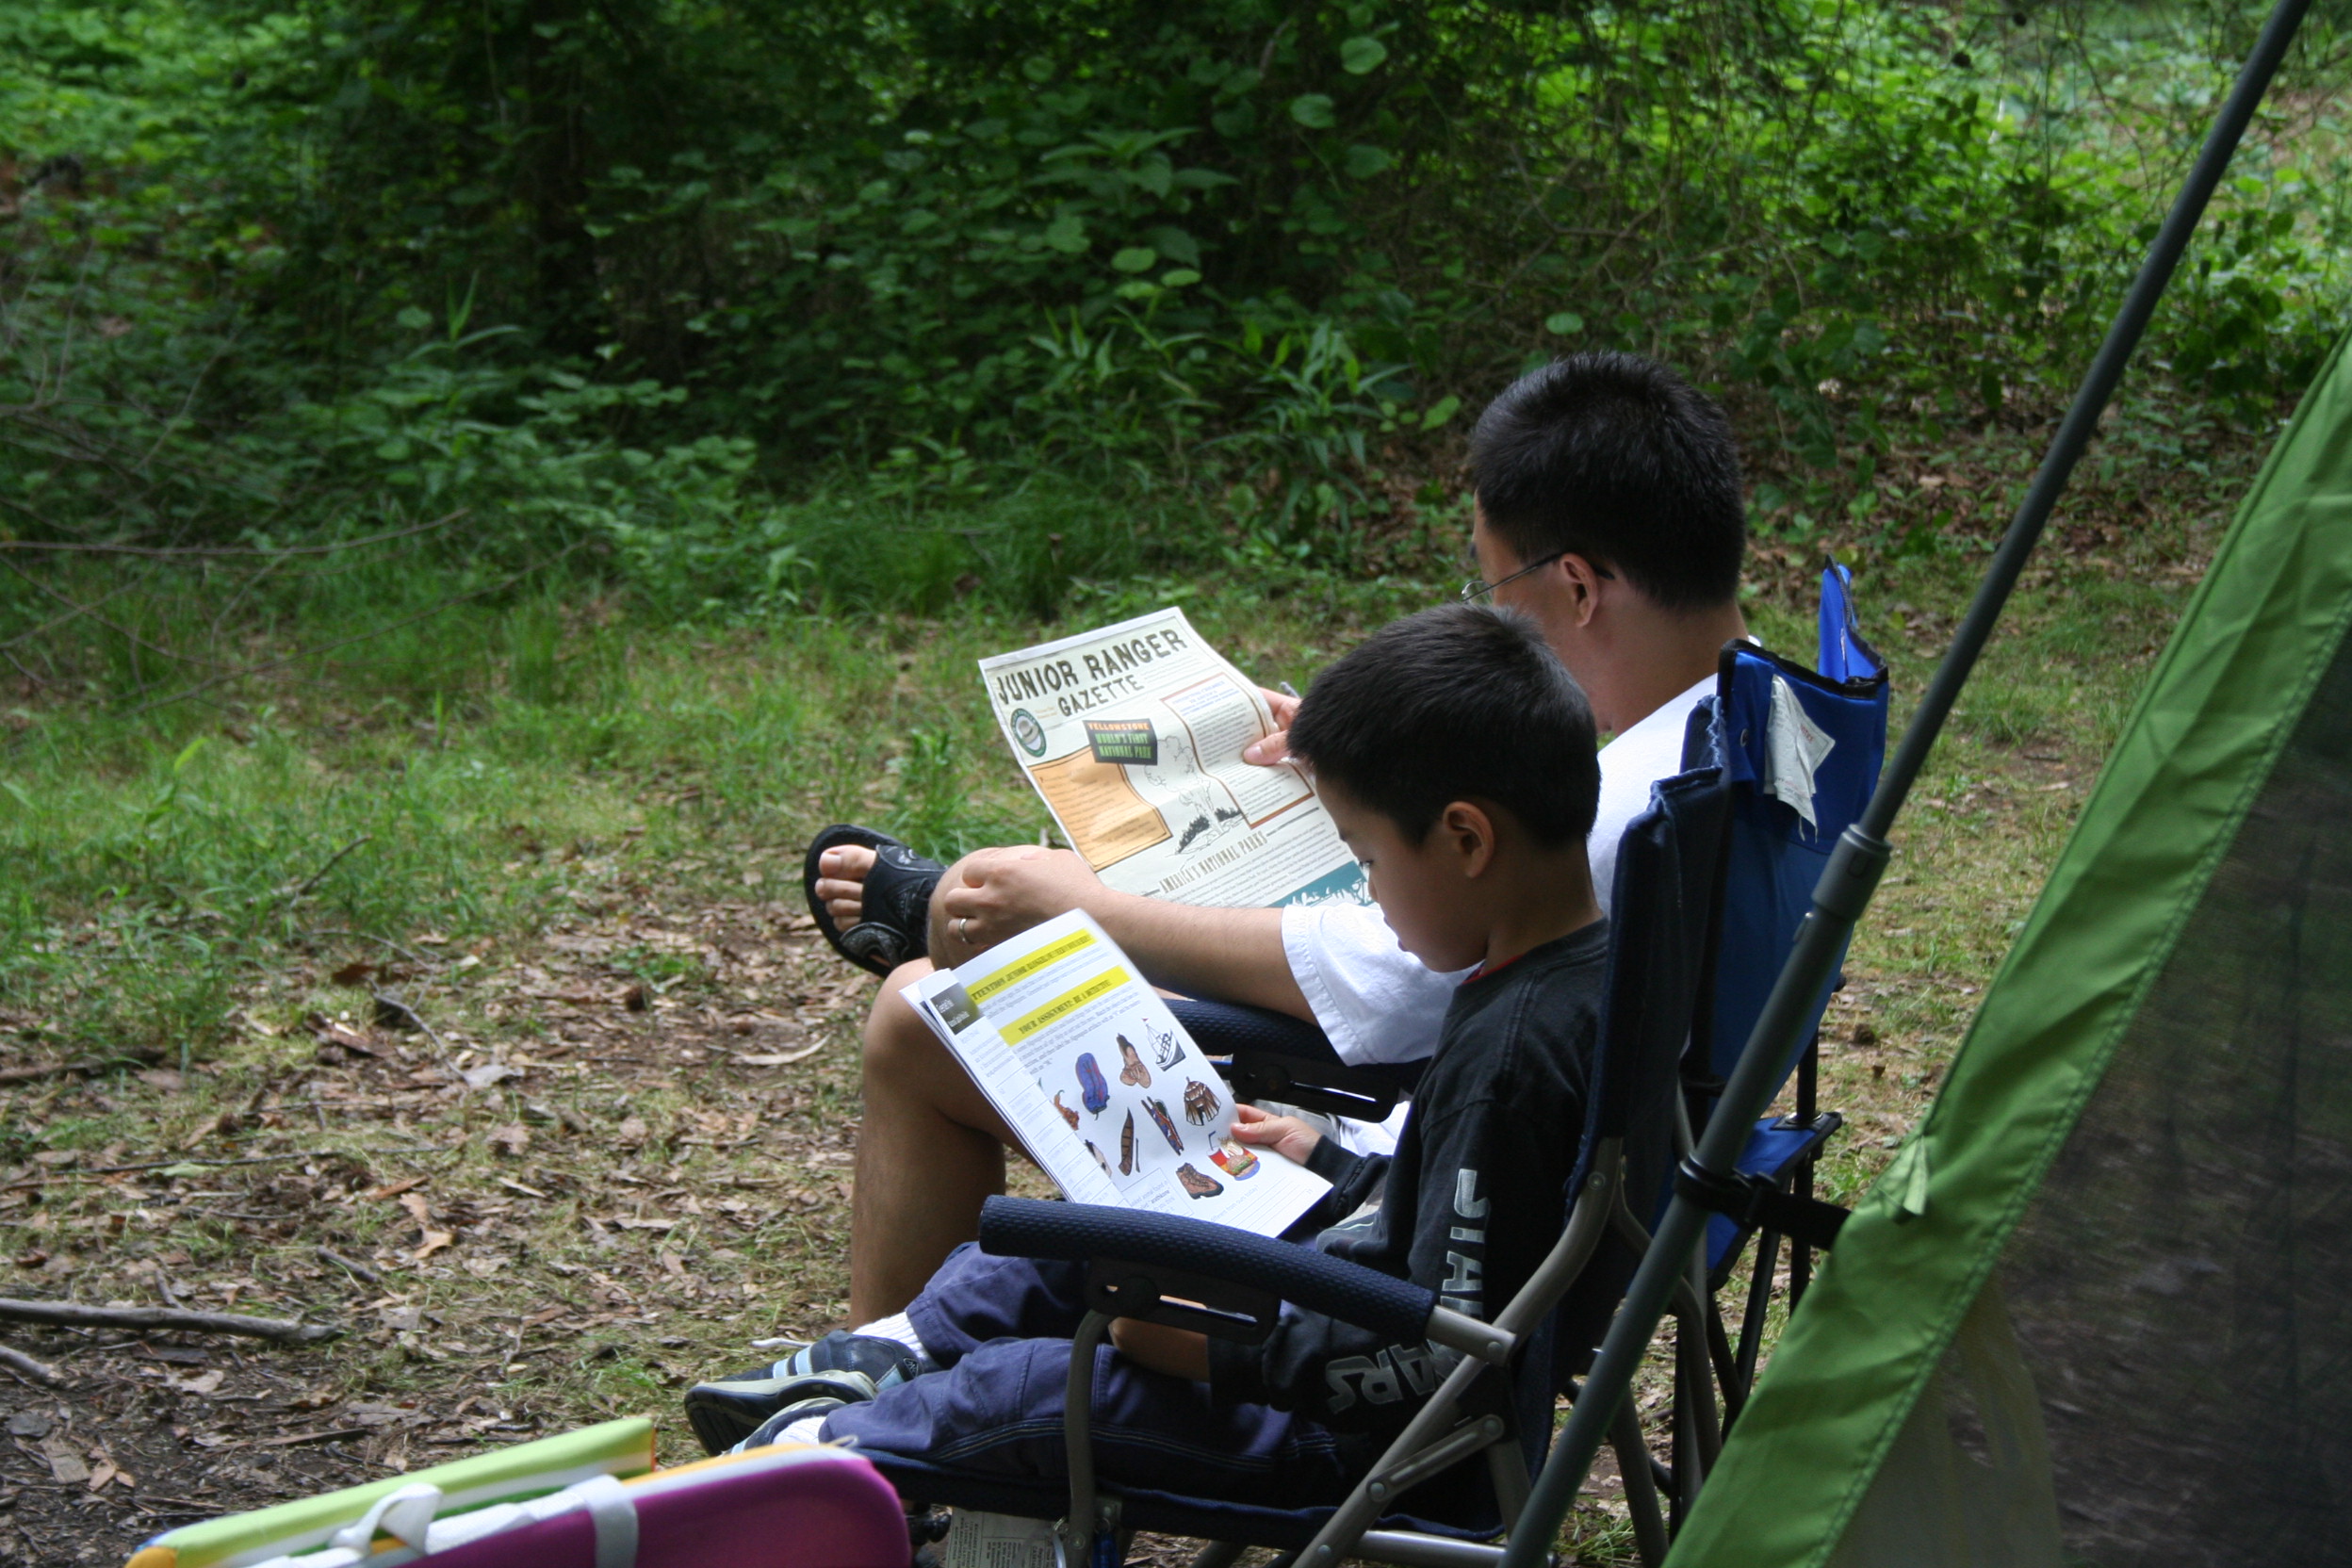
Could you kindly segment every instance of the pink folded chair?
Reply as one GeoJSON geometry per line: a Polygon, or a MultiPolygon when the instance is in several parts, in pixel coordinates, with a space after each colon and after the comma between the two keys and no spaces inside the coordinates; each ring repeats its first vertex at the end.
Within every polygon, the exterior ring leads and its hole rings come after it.
{"type": "MultiPolygon", "coordinates": [[[[515,1506],[515,1514],[552,1512],[552,1516],[525,1519],[459,1544],[434,1547],[418,1560],[433,1568],[907,1568],[911,1556],[906,1519],[896,1493],[865,1460],[841,1448],[787,1446],[721,1456],[621,1482],[605,1476],[532,1503],[515,1506]]],[[[368,1561],[387,1567],[401,1558],[379,1553],[368,1561]]],[[[476,1515],[461,1515],[446,1524],[461,1531],[476,1515]]]]}
{"type": "Polygon", "coordinates": [[[504,1470],[486,1478],[482,1458],[258,1514],[215,1522],[149,1543],[130,1568],[395,1568],[414,1562],[432,1568],[910,1568],[911,1551],[906,1519],[896,1493],[871,1464],[851,1451],[817,1445],[780,1445],[652,1472],[649,1429],[641,1452],[572,1467],[573,1480],[538,1462],[559,1446],[634,1438],[644,1423],[617,1423],[510,1453],[504,1470]]]}

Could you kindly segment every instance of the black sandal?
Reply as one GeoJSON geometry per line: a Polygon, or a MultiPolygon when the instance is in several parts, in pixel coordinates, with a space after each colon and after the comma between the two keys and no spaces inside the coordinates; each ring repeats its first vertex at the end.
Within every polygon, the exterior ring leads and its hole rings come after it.
{"type": "Polygon", "coordinates": [[[881,977],[908,960],[927,956],[927,923],[931,893],[946,869],[939,863],[915,854],[900,841],[871,828],[838,824],[823,830],[810,841],[804,862],[804,891],[812,919],[824,938],[843,958],[881,977]],[[875,860],[863,884],[860,922],[844,930],[839,929],[815,890],[824,852],[841,845],[874,849],[875,860]]]}

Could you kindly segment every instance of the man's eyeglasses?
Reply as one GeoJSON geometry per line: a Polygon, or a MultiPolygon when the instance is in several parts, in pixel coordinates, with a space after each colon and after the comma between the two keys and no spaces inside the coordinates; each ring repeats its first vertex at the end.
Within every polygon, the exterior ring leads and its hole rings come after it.
{"type": "MultiPolygon", "coordinates": [[[[1510,582],[1553,564],[1572,551],[1561,550],[1529,564],[1491,584],[1478,577],[1463,581],[1460,591],[1461,600],[1466,604],[1476,604],[1510,582]]],[[[1594,575],[1607,580],[1615,580],[1615,574],[1595,563],[1590,563],[1594,575]]]]}

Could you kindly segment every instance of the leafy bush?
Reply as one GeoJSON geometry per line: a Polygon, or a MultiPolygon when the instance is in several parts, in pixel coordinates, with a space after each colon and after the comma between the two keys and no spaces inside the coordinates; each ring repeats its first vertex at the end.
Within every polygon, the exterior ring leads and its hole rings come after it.
{"type": "MultiPolygon", "coordinates": [[[[0,17],[0,498],[13,527],[58,538],[279,544],[449,523],[443,556],[514,573],[559,555],[618,575],[662,615],[843,606],[933,609],[973,592],[1044,611],[1069,583],[1236,543],[1361,563],[1412,519],[1397,471],[1429,472],[1478,400],[1529,360],[1576,345],[1630,346],[1686,365],[1735,399],[1773,496],[1869,510],[1877,461],[1899,432],[2040,418],[2073,380],[2246,39],[2239,9],[1989,14],[1804,0],[1574,8],[1357,0],[1212,0],[1176,11],[1134,0],[747,0],[687,8],[658,0],[131,0],[103,12],[38,0],[0,17]]],[[[2342,317],[2351,240],[2338,33],[2318,22],[2156,329],[2150,365],[2237,418],[2259,419],[2299,384],[2342,317]]]]}

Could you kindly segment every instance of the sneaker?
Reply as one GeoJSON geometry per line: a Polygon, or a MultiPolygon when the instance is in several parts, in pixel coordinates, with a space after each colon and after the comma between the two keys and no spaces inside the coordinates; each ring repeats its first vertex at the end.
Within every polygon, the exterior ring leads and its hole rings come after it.
{"type": "Polygon", "coordinates": [[[770,1416],[747,1435],[726,1450],[710,1450],[716,1452],[741,1453],[775,1444],[795,1423],[813,1416],[820,1416],[857,1401],[830,1396],[816,1396],[796,1400],[770,1416]]]}
{"type": "Polygon", "coordinates": [[[886,1390],[935,1367],[926,1358],[899,1340],[877,1335],[861,1335],[846,1331],[835,1331],[814,1342],[782,1342],[786,1353],[769,1364],[713,1381],[733,1383],[802,1377],[824,1371],[858,1371],[873,1379],[877,1391],[886,1390]]]}
{"type": "Polygon", "coordinates": [[[820,1380],[837,1376],[856,1379],[865,1399],[933,1368],[927,1360],[895,1340],[838,1331],[818,1341],[798,1347],[768,1365],[696,1385],[684,1396],[689,1421],[710,1453],[728,1448],[792,1399],[839,1391],[824,1385],[820,1380]]]}

